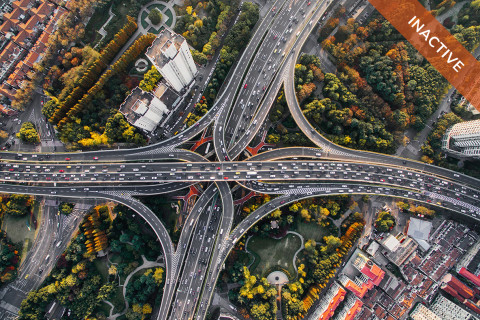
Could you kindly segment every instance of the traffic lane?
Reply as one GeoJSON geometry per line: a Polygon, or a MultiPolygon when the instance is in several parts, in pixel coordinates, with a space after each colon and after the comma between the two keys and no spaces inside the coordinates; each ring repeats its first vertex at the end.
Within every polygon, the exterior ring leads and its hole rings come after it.
{"type": "MultiPolygon", "coordinates": [[[[376,181],[385,184],[408,184],[412,187],[416,186],[422,188],[425,184],[429,187],[445,188],[445,185],[449,186],[458,185],[457,191],[461,191],[465,195],[478,199],[478,191],[468,188],[453,181],[447,181],[418,172],[388,168],[381,166],[352,164],[352,163],[337,163],[322,161],[308,162],[298,162],[290,161],[280,162],[268,162],[269,167],[265,166],[260,162],[235,163],[230,166],[223,165],[224,172],[219,165],[216,171],[210,171],[215,168],[209,167],[207,171],[193,171],[188,164],[179,172],[175,171],[177,164],[153,165],[147,168],[142,164],[139,169],[131,165],[132,172],[118,173],[109,173],[103,172],[93,173],[89,172],[80,174],[64,173],[60,174],[52,173],[50,169],[44,169],[49,172],[33,174],[24,172],[23,167],[14,168],[6,166],[1,168],[0,180],[11,179],[12,169],[21,171],[13,173],[17,181],[30,181],[30,174],[37,182],[50,182],[54,181],[71,183],[70,178],[74,181],[94,183],[108,180],[117,181],[144,182],[144,180],[156,180],[160,177],[164,181],[189,180],[193,182],[213,180],[256,180],[260,179],[277,180],[289,179],[298,180],[341,179],[352,179],[357,181],[360,179],[376,181]],[[169,167],[171,171],[155,172],[150,171],[162,169],[166,171],[169,167]],[[149,172],[134,173],[141,169],[149,172]]],[[[160,188],[168,189],[169,186],[160,185],[160,188]]],[[[57,190],[52,190],[50,194],[55,194],[57,190]]],[[[76,191],[76,187],[69,190],[76,191]]],[[[102,190],[108,190],[104,186],[102,190]]],[[[63,168],[58,170],[62,172],[63,168]]],[[[105,169],[101,171],[109,171],[105,169]]]]}

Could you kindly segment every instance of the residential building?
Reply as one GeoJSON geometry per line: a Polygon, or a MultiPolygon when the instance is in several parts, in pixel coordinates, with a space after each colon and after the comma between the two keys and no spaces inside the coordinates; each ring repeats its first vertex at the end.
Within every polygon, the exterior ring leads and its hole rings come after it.
{"type": "Polygon", "coordinates": [[[428,242],[429,236],[432,229],[432,223],[429,221],[423,220],[416,218],[412,217],[409,222],[407,235],[414,239],[424,251],[428,251],[430,245],[428,242]]]}
{"type": "Polygon", "coordinates": [[[433,312],[443,320],[469,320],[478,319],[478,317],[473,315],[453,302],[449,300],[443,296],[439,294],[435,299],[431,306],[430,305],[430,310],[433,312]]]}
{"type": "Polygon", "coordinates": [[[181,92],[192,84],[197,73],[197,69],[185,38],[169,29],[165,28],[157,37],[152,44],[146,51],[146,55],[148,58],[166,80],[172,88],[174,88],[177,92],[181,92]]]}
{"type": "Polygon", "coordinates": [[[480,120],[475,120],[471,121],[467,121],[453,125],[452,127],[447,130],[442,139],[442,150],[443,150],[453,156],[460,158],[480,159],[480,120]]]}
{"type": "Polygon", "coordinates": [[[382,280],[385,274],[386,273],[371,260],[366,257],[362,252],[357,252],[357,256],[353,260],[352,265],[360,272],[352,281],[348,276],[344,274],[340,275],[339,280],[342,285],[347,289],[353,292],[357,297],[362,298],[364,297],[368,290],[372,289],[374,286],[378,286],[382,280]]]}
{"type": "Polygon", "coordinates": [[[338,306],[344,299],[346,292],[338,283],[334,282],[333,281],[332,285],[321,299],[320,302],[315,310],[312,315],[312,319],[319,320],[323,320],[330,319],[333,315],[335,311],[338,306]]]}
{"type": "Polygon", "coordinates": [[[357,314],[361,311],[363,304],[361,300],[357,299],[354,295],[350,294],[348,294],[342,309],[338,312],[334,319],[337,320],[353,320],[357,314]]]}
{"type": "Polygon", "coordinates": [[[385,256],[393,263],[398,266],[402,265],[417,249],[418,245],[412,238],[400,234],[395,237],[393,235],[389,235],[381,245],[386,249],[385,256]]]}
{"type": "Polygon", "coordinates": [[[410,314],[410,317],[414,320],[443,320],[442,318],[437,315],[423,304],[420,303],[415,306],[410,314]]]}
{"type": "Polygon", "coordinates": [[[151,93],[144,91],[138,87],[136,87],[121,105],[119,110],[125,117],[129,123],[147,132],[153,131],[159,124],[169,111],[165,104],[157,97],[151,93]]]}
{"type": "Polygon", "coordinates": [[[2,24],[0,24],[0,95],[13,99],[15,94],[18,89],[23,87],[23,83],[29,76],[27,74],[33,70],[33,65],[42,58],[46,50],[49,38],[56,30],[56,25],[66,11],[64,8],[56,6],[55,1],[43,0],[16,0],[9,5],[2,6],[1,9],[3,13],[2,24]]]}

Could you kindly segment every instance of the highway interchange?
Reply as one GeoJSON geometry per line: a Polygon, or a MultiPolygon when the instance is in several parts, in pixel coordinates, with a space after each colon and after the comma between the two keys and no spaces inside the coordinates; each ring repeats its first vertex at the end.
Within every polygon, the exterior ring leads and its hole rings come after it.
{"type": "Polygon", "coordinates": [[[222,88],[215,103],[206,115],[195,125],[164,141],[140,148],[68,153],[23,154],[3,152],[0,167],[0,192],[74,198],[110,199],[130,207],[146,220],[156,234],[164,252],[166,268],[166,277],[162,302],[156,317],[160,319],[204,319],[213,294],[215,284],[224,261],[240,237],[257,222],[280,206],[308,197],[344,194],[367,194],[393,196],[427,203],[480,219],[480,180],[441,168],[401,158],[340,147],[327,140],[310,125],[303,115],[295,95],[293,77],[295,62],[300,54],[302,45],[317,23],[338,4],[347,2],[277,0],[269,7],[269,12],[257,25],[251,39],[222,88]],[[278,91],[283,84],[291,114],[300,128],[319,148],[293,148],[277,149],[257,155],[243,161],[230,161],[238,158],[255,136],[265,130],[264,123],[278,91]],[[197,200],[185,222],[178,244],[174,245],[160,219],[134,196],[163,194],[183,189],[201,181],[211,183],[197,200]],[[232,230],[234,208],[230,184],[234,182],[253,191],[279,195],[252,213],[232,230]],[[197,135],[213,124],[213,140],[218,162],[210,162],[199,154],[177,148],[197,135]]]}

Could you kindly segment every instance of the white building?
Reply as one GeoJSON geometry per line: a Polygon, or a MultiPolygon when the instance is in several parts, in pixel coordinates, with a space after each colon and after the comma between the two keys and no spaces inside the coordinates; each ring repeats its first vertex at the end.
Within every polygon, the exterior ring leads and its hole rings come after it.
{"type": "Polygon", "coordinates": [[[124,115],[128,122],[134,126],[144,130],[144,131],[149,132],[153,131],[159,124],[164,117],[169,111],[165,104],[158,98],[151,93],[145,92],[138,87],[137,86],[125,100],[120,107],[119,111],[124,115]]]}
{"type": "Polygon", "coordinates": [[[430,307],[431,311],[443,320],[477,320],[478,318],[448,299],[443,296],[439,294],[435,300],[430,307]]]}
{"type": "Polygon", "coordinates": [[[442,320],[442,318],[437,315],[432,311],[423,305],[423,304],[420,303],[416,305],[416,306],[410,314],[410,317],[414,320],[442,320]]]}
{"type": "Polygon", "coordinates": [[[180,35],[176,34],[172,30],[165,28],[157,37],[152,44],[147,50],[146,55],[148,58],[166,80],[177,92],[181,92],[185,88],[189,86],[194,80],[194,78],[197,73],[197,69],[187,43],[185,39],[180,35]]]}
{"type": "Polygon", "coordinates": [[[467,158],[480,159],[480,120],[473,120],[460,123],[454,125],[446,131],[442,141],[442,149],[454,156],[462,158],[467,158]]]}

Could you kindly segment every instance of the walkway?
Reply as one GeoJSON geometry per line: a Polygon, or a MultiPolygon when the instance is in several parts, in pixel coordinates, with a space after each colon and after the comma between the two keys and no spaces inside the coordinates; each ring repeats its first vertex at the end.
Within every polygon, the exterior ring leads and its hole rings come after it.
{"type": "Polygon", "coordinates": [[[167,27],[171,29],[175,28],[177,17],[175,11],[173,7],[175,5],[175,1],[171,1],[167,2],[155,0],[143,6],[142,7],[137,18],[137,22],[139,29],[142,29],[144,34],[148,32],[152,27],[158,31],[161,27],[167,27]],[[163,7],[163,9],[159,9],[162,14],[162,22],[158,25],[153,25],[146,17],[144,21],[148,23],[147,27],[143,27],[142,20],[143,22],[142,16],[147,16],[150,11],[149,7],[153,6],[163,7]],[[167,13],[169,10],[172,15],[172,21],[167,25],[166,23],[170,18],[167,13]]]}
{"type": "Polygon", "coordinates": [[[146,260],[146,259],[142,254],[142,257],[143,263],[129,274],[125,280],[123,286],[123,295],[125,303],[125,308],[121,313],[117,313],[113,315],[112,314],[113,310],[114,310],[113,306],[110,302],[103,300],[103,301],[111,306],[110,314],[108,317],[109,320],[113,320],[125,314],[129,307],[129,302],[125,299],[126,295],[126,289],[129,281],[132,276],[137,272],[142,269],[144,269],[156,267],[164,267],[164,265],[160,263],[152,261],[146,260]]]}

